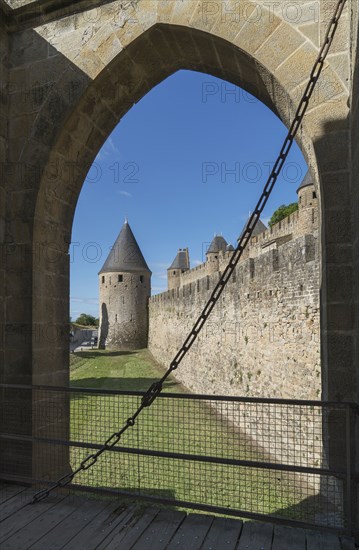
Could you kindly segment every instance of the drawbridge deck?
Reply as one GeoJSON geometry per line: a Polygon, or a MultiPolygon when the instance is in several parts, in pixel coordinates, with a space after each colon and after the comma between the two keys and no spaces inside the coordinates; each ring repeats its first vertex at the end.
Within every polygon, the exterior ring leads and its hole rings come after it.
{"type": "Polygon", "coordinates": [[[18,485],[0,484],[0,545],[2,549],[67,549],[82,550],[97,549],[148,550],[180,549],[187,550],[289,550],[355,550],[354,542],[350,538],[337,535],[266,523],[250,522],[198,514],[192,514],[172,509],[148,508],[122,501],[79,496],[70,493],[62,494],[52,494],[47,500],[31,505],[30,501],[34,491],[18,485]]]}

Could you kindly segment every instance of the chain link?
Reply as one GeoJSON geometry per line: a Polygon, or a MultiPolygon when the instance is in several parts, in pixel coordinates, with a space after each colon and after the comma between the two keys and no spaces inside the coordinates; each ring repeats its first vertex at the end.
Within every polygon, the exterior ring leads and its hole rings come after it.
{"type": "Polygon", "coordinates": [[[149,407],[162,391],[163,384],[171,373],[177,369],[181,362],[192,346],[216,304],[240,259],[252,235],[254,229],[263,211],[289,153],[304,117],[311,97],[324,66],[324,63],[335,35],[340,18],[347,0],[339,0],[334,15],[329,24],[323,44],[311,72],[309,81],[304,92],[281,150],[263,190],[261,196],[240,237],[236,248],[233,252],[228,263],[204,308],[184,342],[172,361],[168,369],[162,378],[150,386],[142,398],[140,406],[119,431],[112,434],[98,451],[87,456],[76,470],[62,477],[50,487],[37,492],[33,497],[32,504],[48,497],[51,491],[68,485],[79,472],[89,469],[96,463],[101,454],[115,446],[120,440],[127,429],[134,426],[137,418],[144,408],[149,407]]]}

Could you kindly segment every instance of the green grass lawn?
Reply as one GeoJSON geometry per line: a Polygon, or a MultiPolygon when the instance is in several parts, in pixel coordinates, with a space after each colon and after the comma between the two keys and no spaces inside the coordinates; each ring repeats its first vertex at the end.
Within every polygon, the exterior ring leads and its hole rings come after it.
{"type": "MultiPolygon", "coordinates": [[[[107,389],[145,391],[155,381],[156,381],[163,375],[164,371],[155,361],[146,349],[137,351],[115,352],[93,349],[95,350],[79,352],[70,356],[71,382],[71,387],[86,387],[102,389],[107,389]]],[[[173,377],[165,383],[164,391],[178,392],[184,391],[183,387],[178,384],[173,377]]]]}
{"type": "MultiPolygon", "coordinates": [[[[238,509],[268,514],[281,510],[276,514],[307,518],[312,514],[312,503],[309,498],[303,506],[303,496],[296,486],[294,475],[268,470],[169,458],[139,455],[128,452],[105,452],[95,466],[77,476],[78,483],[95,486],[120,488],[134,494],[149,494],[172,499],[238,509]]],[[[179,399],[169,398],[158,398],[150,408],[144,410],[139,417],[135,427],[129,429],[119,444],[123,447],[240,459],[267,460],[262,453],[206,402],[185,398],[179,399]]],[[[128,352],[117,352],[94,350],[79,353],[71,357],[71,387],[78,387],[132,391],[145,390],[162,376],[164,371],[153,359],[147,350],[128,352]]],[[[140,403],[140,397],[132,396],[76,394],[71,397],[71,440],[101,444],[131,416],[140,403]]],[[[71,461],[74,468],[89,453],[88,449],[71,447],[71,461]]],[[[185,389],[172,377],[165,383],[164,392],[184,393],[185,389]]]]}

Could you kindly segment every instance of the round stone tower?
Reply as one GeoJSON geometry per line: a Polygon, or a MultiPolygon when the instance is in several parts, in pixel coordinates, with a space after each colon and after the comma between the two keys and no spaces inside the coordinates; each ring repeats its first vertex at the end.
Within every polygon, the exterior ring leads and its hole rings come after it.
{"type": "Polygon", "coordinates": [[[299,224],[299,228],[302,234],[311,233],[318,228],[318,201],[313,179],[309,171],[308,171],[297,191],[298,196],[299,224]]]}
{"type": "Polygon", "coordinates": [[[139,349],[148,346],[148,302],[151,292],[151,273],[130,227],[126,220],[99,274],[100,323],[99,330],[99,347],[117,350],[124,349],[139,349]]]}

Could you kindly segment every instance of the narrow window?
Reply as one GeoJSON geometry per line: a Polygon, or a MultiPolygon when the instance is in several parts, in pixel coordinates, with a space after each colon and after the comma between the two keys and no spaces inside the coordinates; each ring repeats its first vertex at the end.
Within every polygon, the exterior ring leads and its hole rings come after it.
{"type": "Polygon", "coordinates": [[[316,192],[313,192],[312,194],[312,198],[315,199],[317,198],[316,192]]]}
{"type": "Polygon", "coordinates": [[[105,283],[105,276],[102,276],[102,283],[105,283]]]}
{"type": "Polygon", "coordinates": [[[118,276],[118,282],[123,282],[123,275],[121,274],[119,275],[118,276]]]}
{"type": "Polygon", "coordinates": [[[117,317],[118,317],[116,313],[115,315],[115,322],[117,322],[117,317]]]}
{"type": "Polygon", "coordinates": [[[143,283],[144,281],[144,276],[142,275],[140,275],[140,283],[143,283]]]}
{"type": "Polygon", "coordinates": [[[176,275],[176,273],[177,272],[173,271],[173,275],[176,275]]]}

